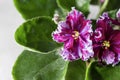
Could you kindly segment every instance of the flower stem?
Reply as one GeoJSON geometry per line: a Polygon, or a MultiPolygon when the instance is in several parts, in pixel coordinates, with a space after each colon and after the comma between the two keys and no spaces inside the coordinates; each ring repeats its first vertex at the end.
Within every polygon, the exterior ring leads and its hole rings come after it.
{"type": "Polygon", "coordinates": [[[86,62],[86,67],[88,67],[90,63],[96,61],[94,58],[92,58],[87,61],[86,62]]]}
{"type": "Polygon", "coordinates": [[[104,11],[108,4],[109,0],[105,0],[102,6],[101,5],[100,11],[98,15],[98,18],[100,14],[101,15],[103,11],[104,11]]]}
{"type": "Polygon", "coordinates": [[[90,62],[86,61],[86,66],[87,68],[90,62]]]}
{"type": "Polygon", "coordinates": [[[85,80],[88,80],[89,69],[90,69],[92,63],[96,61],[95,60],[94,58],[91,58],[90,61],[86,61],[86,71],[85,76],[85,80]]]}
{"type": "Polygon", "coordinates": [[[91,66],[91,64],[95,61],[91,61],[86,67],[85,79],[86,80],[88,80],[88,76],[89,70],[91,66]]]}

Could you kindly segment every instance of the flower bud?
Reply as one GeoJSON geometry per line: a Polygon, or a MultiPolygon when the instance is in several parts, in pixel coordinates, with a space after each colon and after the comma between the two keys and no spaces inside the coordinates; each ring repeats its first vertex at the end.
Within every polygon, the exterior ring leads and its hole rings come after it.
{"type": "Polygon", "coordinates": [[[56,23],[54,24],[58,24],[58,23],[60,20],[59,14],[55,13],[53,18],[51,19],[56,23]]]}

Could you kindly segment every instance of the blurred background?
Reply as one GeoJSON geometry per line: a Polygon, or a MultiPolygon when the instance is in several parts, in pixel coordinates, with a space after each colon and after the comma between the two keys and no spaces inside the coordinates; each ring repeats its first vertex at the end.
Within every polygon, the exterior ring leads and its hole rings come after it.
{"type": "MultiPolygon", "coordinates": [[[[12,77],[11,73],[13,65],[14,65],[14,63],[16,60],[18,56],[23,50],[23,48],[16,43],[14,39],[14,34],[16,30],[19,26],[19,25],[23,23],[24,21],[22,17],[19,13],[14,6],[13,1],[14,0],[0,0],[0,80],[13,80],[12,77]]],[[[99,8],[95,6],[91,6],[90,9],[92,12],[94,9],[94,12],[90,14],[89,18],[90,17],[93,16],[91,17],[95,18],[99,9],[99,8]]]]}
{"type": "Polygon", "coordinates": [[[16,59],[21,52],[22,52],[23,48],[18,45],[17,44],[14,39],[14,33],[18,26],[23,22],[24,22],[24,21],[21,16],[17,11],[15,7],[14,8],[13,0],[0,0],[0,80],[13,80],[11,74],[12,67],[16,59]]]}

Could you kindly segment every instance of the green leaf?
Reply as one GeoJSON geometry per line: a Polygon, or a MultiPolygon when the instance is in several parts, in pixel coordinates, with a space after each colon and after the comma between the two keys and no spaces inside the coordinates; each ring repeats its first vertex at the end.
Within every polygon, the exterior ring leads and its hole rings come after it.
{"type": "Polygon", "coordinates": [[[116,19],[116,14],[118,10],[112,10],[108,12],[110,18],[111,17],[112,19],[116,19]]]}
{"type": "Polygon", "coordinates": [[[105,10],[106,11],[108,11],[118,9],[120,8],[120,0],[109,0],[108,4],[105,10]]]}
{"type": "Polygon", "coordinates": [[[70,11],[72,6],[73,7],[76,5],[75,0],[57,0],[58,6],[63,9],[70,11]]]}
{"type": "Polygon", "coordinates": [[[54,50],[54,49],[59,47],[61,45],[59,45],[54,41],[52,40],[51,33],[56,29],[56,25],[54,23],[51,19],[52,18],[44,17],[36,17],[38,18],[34,18],[27,21],[20,26],[15,33],[15,38],[17,42],[21,45],[36,51],[44,52],[48,52],[54,50]]]}
{"type": "Polygon", "coordinates": [[[101,0],[91,0],[90,4],[91,3],[93,5],[98,5],[100,1],[101,0]]]}
{"type": "Polygon", "coordinates": [[[118,9],[120,8],[120,4],[119,6],[120,0],[104,0],[103,4],[100,6],[100,10],[99,15],[100,15],[104,12],[113,10],[118,9]]]}
{"type": "Polygon", "coordinates": [[[84,13],[84,15],[86,15],[87,16],[89,12],[89,10],[90,0],[57,0],[57,2],[60,8],[62,8],[64,10],[70,11],[72,6],[73,7],[74,7],[84,13]]]}
{"type": "Polygon", "coordinates": [[[78,9],[79,10],[83,12],[86,17],[89,13],[90,1],[92,0],[76,0],[76,5],[78,9]]]}
{"type": "Polygon", "coordinates": [[[56,0],[14,0],[14,3],[19,12],[22,14],[23,18],[28,19],[39,16],[53,16],[55,9],[59,8],[58,7],[56,3],[56,0]]]}
{"type": "Polygon", "coordinates": [[[18,58],[15,64],[14,65],[12,72],[14,80],[63,80],[65,76],[67,67],[68,66],[68,62],[63,60],[56,52],[57,51],[54,51],[49,54],[41,54],[32,52],[25,50],[18,58]]]}
{"type": "Polygon", "coordinates": [[[96,28],[96,20],[92,19],[92,29],[95,30],[96,28]]]}
{"type": "Polygon", "coordinates": [[[72,79],[77,80],[84,80],[85,76],[86,69],[86,65],[85,62],[81,61],[82,60],[78,60],[76,61],[70,62],[68,66],[67,74],[66,75],[66,79],[64,80],[74,80],[72,79]]]}
{"type": "Polygon", "coordinates": [[[98,65],[98,62],[94,62],[90,64],[87,70],[86,77],[86,79],[84,80],[120,80],[120,64],[119,64],[115,66],[114,67],[110,65],[108,66],[104,66],[100,65],[102,66],[98,65]]]}

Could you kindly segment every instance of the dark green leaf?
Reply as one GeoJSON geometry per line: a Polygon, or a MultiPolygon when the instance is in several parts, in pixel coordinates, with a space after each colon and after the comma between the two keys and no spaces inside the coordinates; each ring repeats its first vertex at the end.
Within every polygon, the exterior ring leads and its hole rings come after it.
{"type": "Polygon", "coordinates": [[[98,65],[98,62],[93,62],[93,64],[92,62],[87,70],[86,79],[87,80],[120,80],[120,64],[119,64],[115,66],[114,67],[110,65],[108,66],[102,66],[98,65]]]}
{"type": "Polygon", "coordinates": [[[53,16],[54,12],[54,10],[58,8],[56,2],[56,0],[14,0],[14,3],[19,12],[22,14],[23,18],[28,19],[39,16],[53,16]]]}
{"type": "Polygon", "coordinates": [[[80,60],[76,61],[74,61],[69,63],[68,70],[67,69],[66,79],[64,80],[74,80],[72,79],[77,80],[84,80],[85,76],[86,66],[85,62],[84,62],[80,60]]]}
{"type": "Polygon", "coordinates": [[[90,3],[94,5],[98,5],[100,1],[101,0],[91,0],[91,2],[90,3]]]}
{"type": "Polygon", "coordinates": [[[73,7],[74,7],[76,3],[75,4],[75,0],[57,0],[58,6],[63,9],[70,11],[72,6],[73,7]]]}
{"type": "Polygon", "coordinates": [[[54,49],[59,47],[59,45],[55,42],[52,40],[51,34],[54,30],[55,28],[56,30],[56,25],[54,23],[51,19],[52,18],[42,17],[37,17],[39,18],[34,18],[27,21],[20,26],[17,30],[15,34],[15,38],[18,43],[33,50],[39,51],[42,52],[46,52],[54,50],[54,49]]]}
{"type": "Polygon", "coordinates": [[[96,28],[96,20],[92,20],[92,29],[95,30],[96,28]]]}
{"type": "Polygon", "coordinates": [[[106,11],[108,11],[118,9],[120,8],[120,0],[109,0],[108,4],[105,10],[106,11]]]}
{"type": "Polygon", "coordinates": [[[88,15],[89,11],[90,0],[57,0],[57,2],[60,8],[62,8],[64,10],[70,11],[72,6],[73,7],[74,7],[84,13],[84,15],[88,15]]]}
{"type": "Polygon", "coordinates": [[[68,64],[69,63],[65,61],[60,57],[59,56],[56,52],[57,51],[54,51],[49,54],[41,54],[28,51],[23,51],[23,52],[18,58],[13,68],[13,71],[12,72],[14,80],[63,80],[65,75],[68,64]]]}

